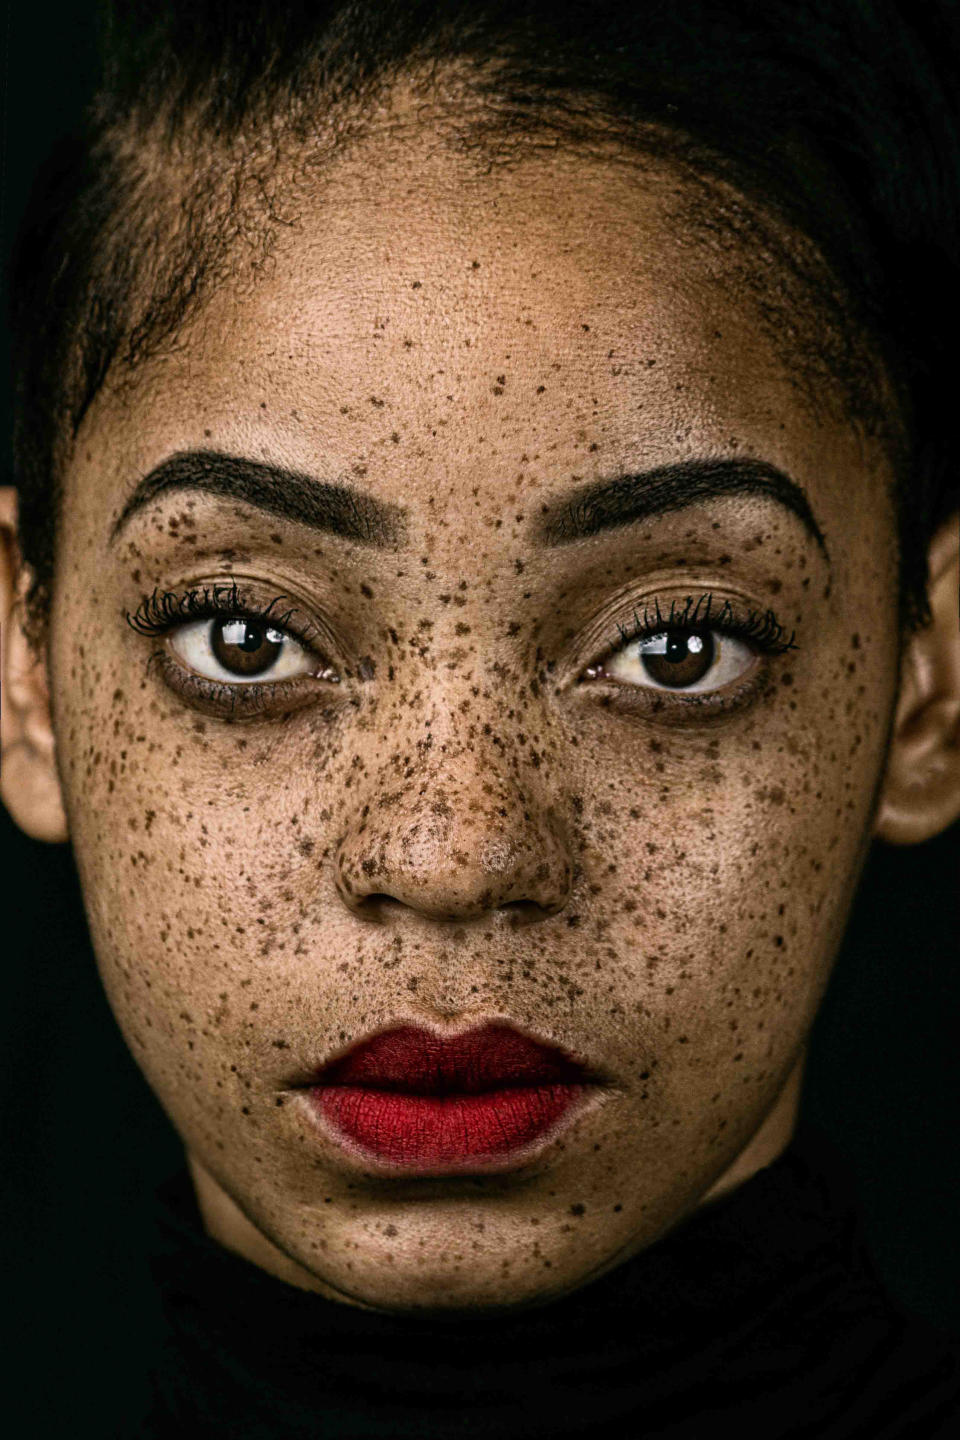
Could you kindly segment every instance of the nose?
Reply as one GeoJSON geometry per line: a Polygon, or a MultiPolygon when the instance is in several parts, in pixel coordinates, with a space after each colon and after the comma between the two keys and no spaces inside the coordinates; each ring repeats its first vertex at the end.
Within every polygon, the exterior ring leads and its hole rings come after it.
{"type": "Polygon", "coordinates": [[[378,900],[391,899],[432,918],[466,920],[510,906],[529,908],[530,918],[555,914],[568,902],[573,878],[573,864],[568,844],[553,810],[513,787],[459,765],[456,779],[435,774],[411,780],[404,791],[374,796],[350,825],[339,846],[336,867],[336,886],[345,904],[355,912],[374,911],[378,900]]]}

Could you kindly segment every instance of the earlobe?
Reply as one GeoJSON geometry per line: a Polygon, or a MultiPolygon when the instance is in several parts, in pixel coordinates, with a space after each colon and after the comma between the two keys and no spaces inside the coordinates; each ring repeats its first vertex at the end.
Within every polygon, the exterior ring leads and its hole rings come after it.
{"type": "Polygon", "coordinates": [[[0,487],[0,626],[2,630],[2,684],[0,692],[0,794],[14,821],[32,838],[51,842],[66,841],[68,830],[57,769],[45,661],[25,636],[20,617],[27,576],[18,557],[16,491],[11,487],[0,487]]]}
{"type": "Polygon", "coordinates": [[[938,835],[960,816],[960,516],[954,514],[938,530],[930,547],[929,590],[932,622],[910,639],[904,655],[900,690],[875,832],[877,837],[893,844],[915,844],[938,835]]]}

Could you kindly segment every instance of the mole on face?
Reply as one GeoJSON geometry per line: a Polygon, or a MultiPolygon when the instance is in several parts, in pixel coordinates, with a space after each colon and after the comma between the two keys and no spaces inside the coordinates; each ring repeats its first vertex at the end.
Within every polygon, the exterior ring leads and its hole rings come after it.
{"type": "Polygon", "coordinates": [[[226,1244],[296,1283],[375,1306],[513,1304],[560,1294],[651,1241],[711,1192],[770,1159],[788,1134],[802,1048],[843,927],[861,862],[896,676],[893,522],[881,503],[887,473],[845,417],[811,411],[731,261],[676,243],[672,177],[559,154],[482,174],[435,142],[408,134],[367,143],[362,162],[344,163],[278,240],[273,269],[220,288],[163,363],[92,408],[71,477],[52,641],[53,696],[70,823],[100,967],[124,1036],[186,1143],[209,1221],[226,1244]],[[311,1075],[364,1039],[407,1025],[453,1034],[503,1024],[578,1058],[591,1074],[591,1102],[531,1160],[502,1173],[402,1181],[385,1177],[317,1132],[303,1095],[311,1075]],[[344,478],[404,521],[394,536],[348,538],[208,493],[170,491],[133,517],[121,542],[108,539],[130,478],[189,448],[248,454],[323,483],[344,478]],[[548,524],[585,486],[675,463],[755,456],[801,485],[830,545],[829,562],[795,514],[758,494],[728,495],[550,544],[548,524]],[[231,673],[231,646],[208,643],[214,618],[188,598],[230,583],[245,617],[269,626],[270,678],[231,673]],[[180,630],[153,633],[144,605],[156,589],[180,630]],[[725,629],[674,623],[707,612],[725,629]]]}

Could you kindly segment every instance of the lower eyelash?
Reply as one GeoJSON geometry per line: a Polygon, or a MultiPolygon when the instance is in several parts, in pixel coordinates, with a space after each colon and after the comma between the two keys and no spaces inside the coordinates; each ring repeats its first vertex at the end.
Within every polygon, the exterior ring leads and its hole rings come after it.
{"type": "Polygon", "coordinates": [[[601,697],[600,702],[604,707],[611,707],[625,713],[635,713],[644,717],[663,715],[679,723],[708,723],[712,720],[718,720],[748,705],[764,691],[769,684],[769,674],[766,666],[761,664],[750,674],[740,679],[734,687],[714,692],[691,692],[660,690],[610,681],[611,691],[615,686],[615,693],[608,692],[601,697]]]}
{"type": "Polygon", "coordinates": [[[174,660],[165,649],[157,649],[147,661],[147,674],[155,667],[159,669],[163,683],[175,694],[194,704],[209,708],[207,712],[226,719],[248,717],[281,708],[276,718],[281,718],[303,705],[316,703],[316,692],[302,683],[310,676],[293,679],[230,684],[209,679],[193,672],[174,660]]]}

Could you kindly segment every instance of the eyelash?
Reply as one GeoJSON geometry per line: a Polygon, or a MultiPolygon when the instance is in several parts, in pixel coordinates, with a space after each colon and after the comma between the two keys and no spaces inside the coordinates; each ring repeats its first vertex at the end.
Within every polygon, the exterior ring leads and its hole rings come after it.
{"type": "MultiPolygon", "coordinates": [[[[282,597],[277,597],[264,607],[247,604],[234,581],[228,585],[215,585],[201,589],[196,588],[180,593],[156,590],[142,601],[135,612],[126,614],[127,623],[139,634],[156,637],[167,633],[178,625],[187,621],[209,618],[243,618],[273,621],[278,628],[288,628],[295,611],[293,607],[283,614],[274,614],[274,606],[281,602],[282,597]]],[[[291,629],[305,644],[309,643],[306,636],[291,629]]]]}
{"type": "MultiPolygon", "coordinates": [[[[180,593],[156,589],[142,601],[135,612],[126,612],[127,625],[144,637],[161,638],[186,622],[217,618],[267,621],[316,654],[321,664],[327,664],[326,657],[314,649],[317,631],[294,620],[296,607],[281,611],[275,608],[285,600],[279,595],[265,605],[246,601],[236,583],[194,588],[180,593]]],[[[279,680],[228,684],[195,674],[159,650],[151,658],[151,664],[158,663],[170,688],[187,699],[204,701],[215,713],[232,715],[255,714],[269,708],[277,701],[288,701],[287,709],[295,708],[295,700],[304,694],[303,680],[317,677],[304,676],[279,680]]]]}
{"type": "Polygon", "coordinates": [[[706,591],[695,599],[692,595],[684,597],[682,610],[678,610],[678,600],[674,598],[666,615],[661,611],[659,599],[655,599],[653,612],[646,608],[641,614],[635,609],[631,628],[618,625],[618,646],[666,631],[696,631],[711,630],[751,642],[760,652],[777,655],[797,648],[794,630],[786,640],[786,631],[772,610],[753,610],[738,616],[729,599],[724,599],[718,612],[714,611],[714,594],[706,591]]]}

